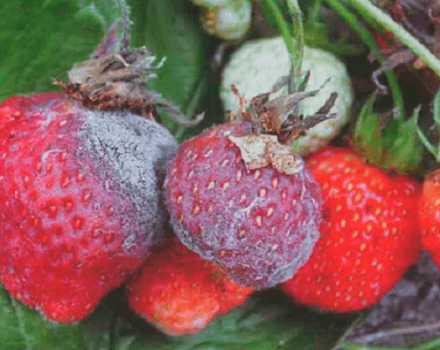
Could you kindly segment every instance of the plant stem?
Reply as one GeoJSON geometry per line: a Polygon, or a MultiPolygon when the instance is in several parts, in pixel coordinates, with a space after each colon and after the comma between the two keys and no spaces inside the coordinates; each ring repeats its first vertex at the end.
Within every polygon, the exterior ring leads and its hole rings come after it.
{"type": "MultiPolygon", "coordinates": [[[[370,51],[379,53],[378,60],[381,64],[385,59],[380,53],[380,48],[368,30],[363,27],[359,22],[357,17],[339,0],[324,0],[327,4],[329,6],[341,16],[352,28],[364,43],[369,47],[370,51]]],[[[400,90],[398,82],[393,71],[387,69],[384,73],[388,81],[393,98],[395,107],[398,109],[399,120],[404,118],[404,106],[402,94],[400,90]]]]}
{"type": "Polygon", "coordinates": [[[285,42],[285,44],[290,55],[294,55],[295,49],[294,44],[290,31],[281,11],[275,2],[275,0],[264,0],[272,12],[273,15],[276,22],[281,35],[283,38],[285,42]]]}
{"type": "Polygon", "coordinates": [[[385,29],[393,33],[393,35],[409,48],[417,55],[440,77],[440,62],[428,48],[421,43],[399,24],[394,21],[390,16],[374,5],[368,0],[347,0],[367,21],[379,24],[385,29]]]}
{"type": "MultiPolygon", "coordinates": [[[[292,62],[292,67],[293,73],[295,77],[300,77],[301,73],[304,45],[304,32],[302,15],[301,10],[298,4],[297,0],[287,0],[287,3],[292,20],[293,24],[295,40],[295,49],[293,53],[291,58],[292,62]]],[[[297,90],[296,78],[288,85],[288,93],[291,94],[297,90]]]]}

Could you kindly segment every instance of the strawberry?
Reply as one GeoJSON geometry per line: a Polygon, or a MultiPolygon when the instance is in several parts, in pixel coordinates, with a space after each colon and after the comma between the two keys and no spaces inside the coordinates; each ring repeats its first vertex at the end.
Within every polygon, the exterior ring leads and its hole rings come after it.
{"type": "MultiPolygon", "coordinates": [[[[329,83],[322,87],[314,98],[303,101],[298,104],[299,111],[306,116],[316,113],[332,91],[338,91],[338,97],[331,111],[335,113],[335,117],[324,121],[311,128],[306,134],[296,140],[293,144],[294,148],[302,157],[315,152],[320,148],[328,144],[341,130],[349,120],[353,95],[350,78],[344,64],[336,57],[330,53],[319,49],[304,46],[304,55],[302,65],[302,72],[311,72],[306,87],[307,92],[318,89],[326,80],[330,79],[329,83]]],[[[236,99],[230,88],[233,83],[239,90],[245,92],[249,96],[254,96],[266,92],[269,86],[275,84],[279,76],[287,74],[290,70],[291,58],[281,37],[267,38],[245,42],[240,48],[233,53],[230,60],[222,72],[221,97],[224,108],[228,110],[237,111],[236,99]]]]}
{"type": "Polygon", "coordinates": [[[250,28],[252,20],[252,5],[250,0],[228,0],[224,1],[210,0],[191,0],[193,3],[202,7],[202,11],[201,20],[204,28],[210,35],[214,35],[225,40],[239,40],[245,37],[250,28]]]}
{"type": "Polygon", "coordinates": [[[155,248],[142,267],[129,281],[126,285],[129,305],[134,311],[167,334],[174,336],[195,333],[208,325],[211,320],[220,314],[226,313],[236,306],[244,303],[249,295],[253,292],[253,288],[238,286],[221,272],[218,266],[202,258],[182,245],[176,237],[169,237],[165,241],[155,248]]]}
{"type": "Polygon", "coordinates": [[[279,287],[298,302],[331,311],[346,312],[363,309],[376,302],[395,285],[409,266],[415,263],[419,257],[420,246],[417,219],[417,210],[420,187],[416,181],[405,175],[389,175],[367,163],[350,149],[329,146],[308,158],[306,162],[322,190],[324,219],[320,227],[321,236],[309,260],[298,271],[294,277],[279,287]]]}
{"type": "Polygon", "coordinates": [[[419,208],[419,222],[422,240],[422,247],[427,251],[431,253],[433,259],[439,267],[440,265],[440,185],[439,170],[436,170],[425,177],[419,208]]]}
{"type": "MultiPolygon", "coordinates": [[[[268,288],[290,278],[300,266],[306,262],[318,237],[318,228],[321,220],[320,195],[319,188],[303,161],[289,146],[281,144],[278,140],[289,137],[284,134],[292,125],[292,132],[299,133],[290,110],[300,100],[317,92],[308,93],[296,93],[279,97],[268,102],[268,94],[257,96],[251,102],[248,113],[243,107],[234,121],[214,127],[182,144],[174,160],[170,165],[165,185],[167,206],[171,215],[171,222],[175,232],[183,244],[203,257],[216,263],[238,284],[259,288],[268,288]],[[278,118],[287,116],[287,122],[279,122],[278,118]]],[[[327,119],[324,113],[318,116],[296,121],[302,125],[306,121],[327,119]]],[[[333,93],[322,112],[328,112],[337,95],[333,93]]],[[[242,108],[245,100],[241,98],[242,108]]]]}
{"type": "Polygon", "coordinates": [[[167,234],[168,215],[165,209],[161,191],[167,164],[177,151],[177,144],[173,136],[160,125],[122,108],[126,105],[134,112],[138,110],[154,115],[155,105],[143,103],[150,98],[144,88],[144,82],[151,59],[143,48],[132,52],[126,48],[117,55],[107,52],[106,45],[114,47],[114,30],[99,47],[92,60],[84,62],[71,71],[69,84],[60,84],[78,100],[56,93],[47,93],[6,99],[0,106],[0,204],[0,277],[7,291],[19,300],[40,311],[49,319],[63,323],[78,321],[87,316],[104,296],[123,282],[145,260],[151,246],[160,242],[167,234]],[[139,96],[125,95],[125,91],[135,87],[139,96]]]}

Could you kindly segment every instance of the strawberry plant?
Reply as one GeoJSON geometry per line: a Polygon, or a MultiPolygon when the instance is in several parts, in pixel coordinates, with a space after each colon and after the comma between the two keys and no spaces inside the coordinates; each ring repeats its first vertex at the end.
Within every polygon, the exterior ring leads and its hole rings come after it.
{"type": "Polygon", "coordinates": [[[42,349],[131,350],[150,349],[357,349],[362,348],[437,349],[439,333],[436,324],[418,304],[404,301],[431,300],[434,313],[437,306],[435,287],[440,288],[438,211],[438,149],[440,110],[438,49],[438,6],[434,0],[313,0],[212,1],[208,0],[83,0],[21,1],[4,3],[0,28],[0,284],[0,350],[42,349]],[[399,295],[399,319],[383,310],[410,279],[418,285],[410,300],[399,295]],[[432,259],[431,273],[418,275],[422,264],[432,259]],[[373,330],[358,322],[372,317],[373,330]],[[388,317],[388,325],[373,322],[388,317]]]}

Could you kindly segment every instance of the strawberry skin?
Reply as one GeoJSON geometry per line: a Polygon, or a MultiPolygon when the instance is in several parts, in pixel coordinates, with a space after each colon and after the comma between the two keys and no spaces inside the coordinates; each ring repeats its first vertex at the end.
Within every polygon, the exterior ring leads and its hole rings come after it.
{"type": "Polygon", "coordinates": [[[174,336],[195,333],[207,326],[212,319],[220,314],[226,313],[236,306],[244,303],[249,295],[254,291],[252,288],[239,286],[224,275],[217,266],[208,261],[203,259],[197,254],[190,251],[174,236],[168,238],[155,249],[145,262],[143,266],[130,280],[126,285],[129,305],[134,311],[167,334],[174,336]]]}
{"type": "Polygon", "coordinates": [[[295,301],[330,311],[347,312],[363,309],[375,303],[397,283],[408,267],[417,261],[420,250],[420,244],[417,220],[417,208],[420,191],[420,185],[405,175],[388,175],[378,169],[366,164],[361,158],[347,148],[327,147],[316,154],[307,159],[306,163],[322,189],[324,218],[320,228],[321,236],[310,258],[294,277],[280,286],[295,301]]]}
{"type": "Polygon", "coordinates": [[[230,136],[238,137],[252,133],[250,123],[246,122],[235,122],[215,127],[184,143],[179,150],[174,161],[170,165],[165,186],[167,206],[171,215],[171,222],[175,232],[183,244],[203,257],[216,263],[239,284],[262,289],[271,287],[290,278],[298,268],[306,262],[319,235],[318,229],[321,218],[321,201],[319,188],[307,168],[302,168],[299,172],[289,175],[280,173],[270,165],[248,171],[242,158],[240,148],[230,140],[230,136]]]}
{"type": "Polygon", "coordinates": [[[419,208],[419,223],[421,234],[422,248],[431,253],[433,259],[439,267],[440,265],[440,175],[439,170],[437,170],[426,176],[424,183],[419,208]]]}
{"type": "Polygon", "coordinates": [[[104,296],[117,287],[143,262],[153,244],[159,243],[166,235],[168,218],[162,199],[161,189],[168,160],[173,157],[178,145],[170,134],[157,124],[130,113],[93,111],[83,108],[81,102],[72,100],[61,94],[47,93],[24,97],[9,98],[0,105],[0,219],[0,277],[9,293],[19,300],[40,311],[49,319],[63,323],[78,321],[87,316],[104,296]]]}

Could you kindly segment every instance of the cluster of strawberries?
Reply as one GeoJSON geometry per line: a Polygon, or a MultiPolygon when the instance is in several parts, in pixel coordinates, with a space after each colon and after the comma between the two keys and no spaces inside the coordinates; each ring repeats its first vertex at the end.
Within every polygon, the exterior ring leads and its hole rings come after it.
{"type": "Polygon", "coordinates": [[[243,107],[229,123],[214,127],[178,146],[171,134],[154,121],[156,107],[172,108],[162,101],[154,104],[154,95],[131,94],[144,88],[143,79],[151,70],[151,59],[144,50],[129,51],[126,47],[117,56],[106,51],[104,44],[94,58],[71,71],[69,84],[63,86],[70,95],[51,93],[6,99],[0,107],[0,279],[10,294],[56,322],[67,323],[79,321],[91,313],[106,294],[124,283],[130,307],[167,334],[178,335],[197,332],[217,316],[244,302],[254,291],[278,286],[295,301],[329,311],[348,312],[363,309],[375,303],[394,286],[408,268],[417,261],[421,249],[429,250],[440,265],[440,178],[437,172],[427,177],[423,186],[409,176],[388,174],[368,164],[351,149],[327,146],[303,161],[290,147],[279,142],[279,136],[288,139],[299,136],[308,128],[325,119],[336,96],[332,95],[309,126],[291,117],[297,102],[310,95],[297,92],[269,100],[269,94],[254,97],[248,110],[243,107]]]}

